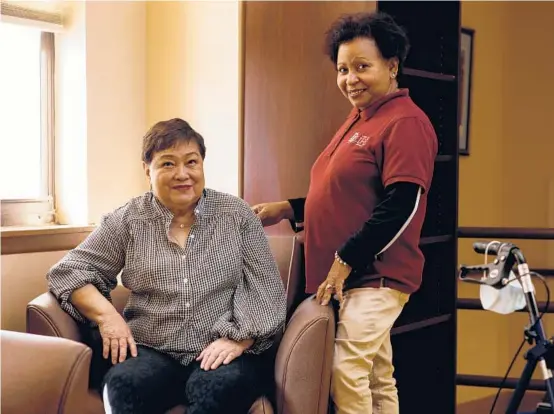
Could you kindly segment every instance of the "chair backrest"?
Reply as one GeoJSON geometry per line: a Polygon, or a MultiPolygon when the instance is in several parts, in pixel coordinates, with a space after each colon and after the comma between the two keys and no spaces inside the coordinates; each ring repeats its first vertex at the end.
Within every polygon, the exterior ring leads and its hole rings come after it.
{"type": "MultiPolygon", "coordinates": [[[[268,236],[269,244],[280,273],[287,295],[287,315],[290,317],[298,304],[304,297],[303,294],[304,290],[303,263],[302,239],[299,236],[294,235],[290,236],[268,236]]],[[[117,310],[121,313],[125,307],[130,291],[124,287],[120,285],[111,294],[113,303],[117,310]]]]}
{"type": "Polygon", "coordinates": [[[278,266],[287,296],[287,316],[291,316],[299,302],[304,298],[303,258],[302,241],[298,236],[268,236],[269,244],[278,266]]]}

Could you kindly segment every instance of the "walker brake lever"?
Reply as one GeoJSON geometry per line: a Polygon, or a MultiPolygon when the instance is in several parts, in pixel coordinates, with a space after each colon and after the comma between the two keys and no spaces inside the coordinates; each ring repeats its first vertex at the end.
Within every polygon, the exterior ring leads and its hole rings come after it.
{"type": "Polygon", "coordinates": [[[460,267],[459,279],[465,282],[477,284],[484,284],[492,286],[496,286],[497,285],[502,286],[503,273],[499,270],[497,265],[493,263],[488,264],[478,265],[474,266],[462,265],[460,267]],[[478,273],[482,276],[478,279],[470,276],[470,275],[478,273]]]}

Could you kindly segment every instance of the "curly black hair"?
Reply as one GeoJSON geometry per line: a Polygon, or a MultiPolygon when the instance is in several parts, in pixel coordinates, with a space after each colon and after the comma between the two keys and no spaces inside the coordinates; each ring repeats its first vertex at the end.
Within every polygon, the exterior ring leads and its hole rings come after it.
{"type": "Polygon", "coordinates": [[[374,40],[382,55],[386,59],[397,57],[399,61],[399,71],[401,72],[410,48],[410,44],[405,30],[399,25],[395,21],[391,16],[383,12],[364,12],[359,13],[343,15],[334,22],[326,33],[325,40],[325,52],[336,66],[337,61],[338,51],[341,44],[352,40],[359,37],[366,37],[374,40]]]}

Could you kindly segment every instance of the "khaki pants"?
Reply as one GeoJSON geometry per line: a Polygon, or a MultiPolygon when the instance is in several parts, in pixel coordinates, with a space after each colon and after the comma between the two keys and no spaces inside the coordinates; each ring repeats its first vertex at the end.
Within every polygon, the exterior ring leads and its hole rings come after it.
{"type": "Polygon", "coordinates": [[[345,292],[345,299],[339,311],[332,376],[331,391],[336,414],[399,414],[399,408],[396,382],[393,376],[392,349],[390,338],[390,331],[408,299],[410,295],[388,288],[359,288],[345,292]]]}

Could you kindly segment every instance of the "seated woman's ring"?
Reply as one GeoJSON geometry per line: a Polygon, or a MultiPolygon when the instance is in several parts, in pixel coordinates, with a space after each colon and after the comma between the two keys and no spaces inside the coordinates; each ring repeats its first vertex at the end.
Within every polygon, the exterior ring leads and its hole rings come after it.
{"type": "Polygon", "coordinates": [[[332,284],[327,284],[326,287],[326,289],[330,289],[334,287],[333,286],[332,284]]]}

